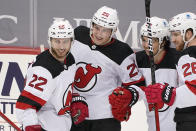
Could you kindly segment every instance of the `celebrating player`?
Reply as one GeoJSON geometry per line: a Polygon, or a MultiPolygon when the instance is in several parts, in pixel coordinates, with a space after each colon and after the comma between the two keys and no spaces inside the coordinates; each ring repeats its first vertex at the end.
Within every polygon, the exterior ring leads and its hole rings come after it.
{"type": "Polygon", "coordinates": [[[70,50],[74,36],[74,33],[72,27],[68,21],[61,18],[56,18],[48,30],[48,40],[50,48],[40,54],[36,57],[36,61],[30,65],[27,72],[26,83],[25,87],[18,99],[16,105],[16,113],[18,121],[23,125],[24,131],[60,131],[70,131],[71,126],[70,105],[72,98],[72,86],[76,69],[75,61],[71,53],[70,54],[70,50]]]}
{"type": "MultiPolygon", "coordinates": [[[[177,59],[179,55],[175,49],[170,48],[169,29],[169,25],[166,19],[164,19],[157,17],[151,17],[151,23],[152,39],[153,51],[155,67],[155,74],[156,82],[164,83],[168,83],[170,85],[175,87],[178,86],[178,82],[176,66],[175,66],[177,59]]],[[[140,35],[141,33],[141,42],[144,49],[143,51],[140,51],[136,53],[136,60],[138,68],[145,78],[146,82],[146,86],[150,85],[152,83],[151,76],[150,62],[149,55],[148,30],[148,26],[146,22],[145,22],[141,28],[140,35]]],[[[160,130],[163,131],[174,131],[176,127],[174,121],[173,122],[174,112],[175,107],[170,107],[166,104],[162,103],[158,103],[159,112],[160,130]]],[[[152,105],[148,105],[146,98],[145,96],[144,98],[145,104],[147,108],[147,114],[148,130],[151,131],[156,131],[155,118],[154,111],[152,111],[152,105]]],[[[145,91],[146,87],[141,88],[145,91]]]]}
{"type": "MultiPolygon", "coordinates": [[[[170,27],[171,37],[172,42],[176,45],[176,50],[181,51],[181,55],[178,60],[177,65],[178,77],[180,81],[180,87],[176,88],[176,94],[175,102],[173,106],[176,106],[175,113],[174,121],[176,122],[176,130],[179,131],[195,131],[196,127],[196,114],[195,116],[196,108],[196,54],[196,15],[193,13],[189,12],[185,12],[177,15],[172,18],[169,23],[170,27]]],[[[150,100],[149,102],[153,103],[166,102],[173,103],[169,101],[170,100],[174,101],[173,99],[169,99],[165,102],[165,98],[170,98],[175,95],[175,93],[170,91],[175,90],[173,87],[172,89],[170,85],[168,85],[156,84],[151,86],[151,88],[158,88],[158,90],[154,92],[155,91],[148,92],[148,96],[150,100]]]]}
{"type": "Polygon", "coordinates": [[[170,24],[170,28],[172,41],[175,45],[176,46],[176,50],[182,50],[182,54],[178,61],[177,66],[179,77],[183,84],[182,86],[176,89],[176,94],[177,92],[175,103],[177,107],[175,111],[175,115],[174,119],[177,125],[177,131],[195,131],[196,127],[196,114],[195,116],[196,108],[196,56],[196,16],[195,14],[190,12],[185,12],[187,13],[182,13],[177,15],[173,17],[169,23],[170,24]]]}
{"type": "MultiPolygon", "coordinates": [[[[85,97],[88,105],[89,113],[89,117],[82,115],[87,118],[80,121],[74,120],[75,125],[73,125],[71,131],[121,131],[121,126],[120,121],[128,120],[131,113],[131,106],[137,102],[138,98],[138,93],[132,84],[139,85],[137,86],[144,84],[144,79],[142,75],[138,71],[134,62],[135,58],[135,54],[128,44],[122,42],[114,38],[113,37],[117,29],[119,22],[118,16],[116,10],[108,7],[103,5],[92,17],[90,29],[84,26],[80,26],[75,29],[75,37],[76,41],[73,46],[71,51],[73,55],[76,59],[77,69],[75,79],[74,91],[78,93],[85,97]]],[[[75,107],[79,106],[76,103],[75,107]]],[[[75,113],[74,116],[80,113],[75,113]]],[[[79,109],[79,107],[75,109],[79,109]]]]}

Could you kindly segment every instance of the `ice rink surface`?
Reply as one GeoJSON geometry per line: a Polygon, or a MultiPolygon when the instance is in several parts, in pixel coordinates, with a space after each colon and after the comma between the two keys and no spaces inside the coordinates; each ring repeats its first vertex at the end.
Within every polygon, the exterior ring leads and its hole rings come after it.
{"type": "Polygon", "coordinates": [[[121,123],[122,127],[122,130],[120,131],[147,131],[148,129],[147,121],[146,112],[146,108],[143,101],[140,101],[132,107],[132,112],[130,113],[132,113],[129,120],[127,122],[123,122],[121,123]]]}

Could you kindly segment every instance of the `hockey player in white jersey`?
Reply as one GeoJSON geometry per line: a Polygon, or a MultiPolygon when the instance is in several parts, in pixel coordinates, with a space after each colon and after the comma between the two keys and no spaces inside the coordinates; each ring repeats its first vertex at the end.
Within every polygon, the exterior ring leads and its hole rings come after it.
{"type": "Polygon", "coordinates": [[[139,86],[144,84],[144,78],[138,70],[134,62],[135,58],[135,54],[128,44],[122,42],[114,38],[113,37],[118,27],[119,21],[116,10],[108,7],[107,6],[103,6],[95,13],[92,19],[90,29],[84,26],[80,26],[75,29],[75,37],[76,41],[73,46],[71,50],[72,53],[75,58],[77,66],[74,89],[75,91],[85,97],[88,105],[89,112],[89,116],[83,121],[77,122],[77,124],[72,126],[71,131],[121,131],[121,126],[120,121],[128,120],[131,113],[131,106],[135,104],[138,98],[138,94],[133,85],[134,84],[139,86]]]}
{"type": "MultiPolygon", "coordinates": [[[[177,59],[179,55],[179,54],[175,49],[171,48],[170,49],[169,29],[169,25],[166,19],[161,18],[157,17],[151,17],[150,21],[151,21],[152,40],[155,68],[155,76],[156,82],[165,83],[167,83],[172,86],[177,87],[178,85],[178,81],[176,65],[177,59]]],[[[147,86],[151,84],[152,83],[151,76],[150,61],[149,56],[148,33],[148,24],[145,22],[141,28],[140,32],[141,38],[141,42],[144,49],[143,51],[140,51],[136,53],[136,62],[140,72],[142,73],[145,78],[146,82],[146,86],[147,86]]],[[[176,127],[176,125],[174,121],[173,120],[175,107],[170,107],[166,104],[162,103],[158,105],[160,127],[160,131],[174,131],[176,127]]],[[[153,110],[152,109],[152,105],[149,105],[145,96],[145,92],[144,93],[143,91],[144,100],[146,107],[147,111],[145,112],[147,113],[148,131],[156,131],[155,119],[155,115],[153,110]]],[[[146,90],[146,87],[143,87],[142,90],[146,90]]]]}
{"type": "Polygon", "coordinates": [[[68,21],[61,18],[56,18],[48,30],[48,40],[50,48],[40,54],[36,57],[36,61],[29,66],[27,73],[26,80],[26,84],[17,101],[16,106],[16,113],[18,121],[23,125],[24,131],[70,131],[71,126],[72,122],[71,123],[70,108],[70,104],[72,100],[72,86],[76,69],[75,61],[73,56],[70,52],[70,50],[74,36],[74,32],[72,27],[68,21]]]}
{"type": "MultiPolygon", "coordinates": [[[[176,131],[195,131],[196,129],[196,15],[193,13],[189,12],[185,12],[177,15],[172,18],[169,23],[170,27],[171,37],[172,42],[176,45],[176,50],[181,51],[181,55],[178,60],[177,65],[178,76],[180,81],[180,85],[182,85],[176,88],[176,96],[173,107],[174,106],[176,107],[175,112],[174,120],[176,123],[176,131]]],[[[152,90],[148,92],[150,101],[148,102],[156,103],[160,103],[164,102],[165,104],[165,98],[170,98],[171,96],[175,96],[171,90],[175,90],[174,88],[167,88],[171,86],[167,86],[160,84],[156,84],[150,87],[155,87],[160,89],[155,91],[152,90]],[[163,91],[166,90],[165,92],[163,91]]]]}

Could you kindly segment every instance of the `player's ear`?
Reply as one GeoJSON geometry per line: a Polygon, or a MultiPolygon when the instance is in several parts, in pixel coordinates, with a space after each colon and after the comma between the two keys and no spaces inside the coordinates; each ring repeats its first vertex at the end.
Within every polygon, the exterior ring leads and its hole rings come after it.
{"type": "Polygon", "coordinates": [[[164,48],[164,47],[166,44],[166,38],[165,40],[164,38],[162,43],[160,43],[160,48],[164,48]]]}
{"type": "Polygon", "coordinates": [[[186,32],[185,36],[187,37],[185,37],[188,41],[193,35],[193,33],[191,29],[188,29],[186,32]]]}

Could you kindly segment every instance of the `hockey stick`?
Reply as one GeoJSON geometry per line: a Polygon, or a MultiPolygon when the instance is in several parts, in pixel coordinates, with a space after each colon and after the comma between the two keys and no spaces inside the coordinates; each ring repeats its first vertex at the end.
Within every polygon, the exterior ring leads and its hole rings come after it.
{"type": "MultiPolygon", "coordinates": [[[[151,72],[152,84],[155,84],[155,71],[154,58],[153,53],[152,38],[151,24],[150,17],[150,6],[151,0],[145,0],[145,4],[146,16],[146,21],[148,28],[148,38],[149,52],[150,62],[151,72]]],[[[156,127],[156,131],[160,131],[159,117],[157,104],[152,105],[154,106],[155,115],[156,127]]]]}
{"type": "Polygon", "coordinates": [[[18,131],[23,131],[16,125],[7,117],[0,111],[0,116],[6,121],[14,128],[18,131]]]}

